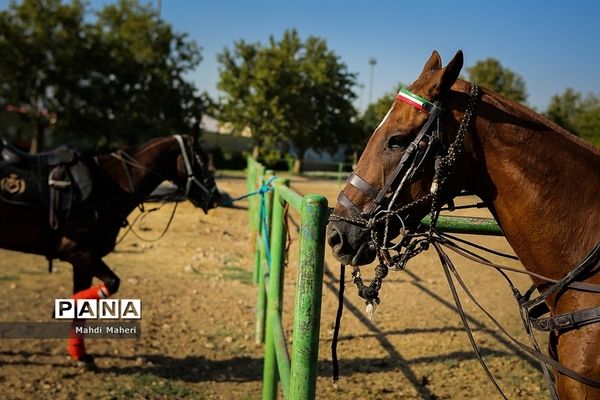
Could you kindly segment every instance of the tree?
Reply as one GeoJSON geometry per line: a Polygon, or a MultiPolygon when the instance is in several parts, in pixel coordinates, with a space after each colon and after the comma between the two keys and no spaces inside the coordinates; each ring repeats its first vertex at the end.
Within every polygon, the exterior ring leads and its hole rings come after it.
{"type": "Polygon", "coordinates": [[[233,49],[227,48],[217,57],[221,66],[218,87],[225,94],[220,100],[220,119],[232,123],[238,132],[247,127],[251,129],[254,145],[254,156],[258,155],[258,151],[281,150],[292,151],[295,157],[294,172],[301,173],[304,154],[309,149],[335,151],[340,144],[352,139],[356,128],[351,121],[356,114],[351,102],[355,97],[352,88],[355,83],[355,76],[347,71],[346,65],[329,49],[323,39],[311,36],[303,42],[295,30],[287,30],[279,42],[272,36],[266,46],[259,43],[249,44],[242,40],[235,43],[233,49]]]}
{"type": "Polygon", "coordinates": [[[21,3],[11,2],[7,10],[0,12],[0,90],[0,105],[4,108],[11,106],[25,111],[25,116],[36,121],[38,128],[33,147],[41,148],[48,123],[46,116],[52,116],[52,137],[56,140],[67,140],[85,147],[109,147],[137,142],[141,139],[177,132],[190,133],[200,120],[203,107],[202,98],[196,94],[194,86],[184,79],[184,75],[195,68],[201,60],[199,47],[184,34],[175,33],[170,25],[159,19],[155,11],[148,5],[141,5],[137,0],[121,0],[115,4],[106,6],[91,18],[86,18],[90,13],[85,4],[78,0],[64,4],[59,0],[25,0],[21,3]]]}
{"type": "Polygon", "coordinates": [[[522,77],[507,68],[503,67],[499,61],[493,58],[488,59],[476,62],[473,66],[467,69],[469,80],[503,95],[515,101],[523,103],[527,98],[526,86],[522,77]]]}
{"type": "Polygon", "coordinates": [[[581,93],[577,92],[571,88],[567,88],[562,95],[556,95],[552,97],[547,110],[545,114],[552,120],[566,129],[592,142],[597,146],[600,146],[600,98],[591,93],[584,98],[581,93]]]}
{"type": "Polygon", "coordinates": [[[98,13],[93,33],[100,38],[100,45],[108,62],[103,63],[96,95],[101,94],[95,112],[104,123],[103,131],[109,133],[97,138],[108,143],[118,140],[129,142],[170,133],[193,133],[195,125],[199,124],[204,104],[193,85],[184,78],[185,74],[193,70],[201,61],[200,49],[194,41],[188,39],[187,34],[174,33],[172,26],[159,19],[154,9],[147,5],[140,5],[137,0],[121,0],[116,4],[107,6],[98,13]]]}
{"type": "Polygon", "coordinates": [[[25,0],[20,5],[12,1],[7,10],[0,12],[0,94],[0,103],[5,110],[18,112],[36,128],[32,140],[32,152],[44,147],[44,136],[50,121],[49,115],[61,111],[64,93],[76,85],[79,78],[68,72],[69,65],[79,65],[83,60],[77,56],[85,44],[77,39],[85,35],[84,24],[84,5],[76,0],[69,4],[61,4],[59,0],[36,1],[25,0]]]}

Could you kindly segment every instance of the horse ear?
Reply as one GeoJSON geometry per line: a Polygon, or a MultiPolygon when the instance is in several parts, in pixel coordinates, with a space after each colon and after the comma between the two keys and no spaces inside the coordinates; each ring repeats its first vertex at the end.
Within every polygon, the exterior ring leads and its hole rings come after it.
{"type": "Polygon", "coordinates": [[[452,59],[443,70],[442,75],[440,80],[439,89],[440,94],[448,91],[458,78],[461,70],[463,66],[464,59],[463,54],[461,50],[459,50],[452,59]]]}
{"type": "Polygon", "coordinates": [[[425,96],[430,99],[436,99],[448,92],[453,84],[457,80],[463,65],[463,56],[462,51],[459,50],[451,61],[447,64],[445,68],[435,71],[430,77],[424,77],[426,82],[424,92],[425,96]]]}
{"type": "Polygon", "coordinates": [[[421,73],[422,76],[425,73],[439,70],[442,66],[442,63],[441,58],[439,54],[436,50],[434,50],[431,55],[429,59],[426,63],[421,73]]]}

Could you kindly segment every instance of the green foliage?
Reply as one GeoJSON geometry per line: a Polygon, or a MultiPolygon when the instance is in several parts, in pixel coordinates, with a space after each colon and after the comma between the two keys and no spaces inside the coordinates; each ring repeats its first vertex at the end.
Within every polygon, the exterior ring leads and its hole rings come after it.
{"type": "Polygon", "coordinates": [[[385,94],[375,102],[370,104],[369,105],[363,114],[360,120],[360,124],[367,138],[371,135],[389,110],[395,98],[394,92],[385,94]]]}
{"type": "Polygon", "coordinates": [[[588,140],[597,146],[600,146],[600,97],[590,93],[585,98],[578,92],[568,87],[563,94],[553,96],[547,109],[546,114],[552,120],[566,129],[588,140]]]}
{"type": "Polygon", "coordinates": [[[356,129],[351,121],[355,114],[352,101],[355,97],[352,88],[355,83],[355,76],[347,71],[346,65],[329,49],[323,39],[311,36],[303,42],[295,30],[285,31],[280,41],[271,36],[267,45],[258,43],[250,44],[242,40],[235,43],[233,49],[227,48],[217,57],[221,66],[218,86],[225,94],[220,100],[220,120],[231,122],[238,133],[248,126],[252,132],[254,145],[268,152],[282,150],[293,151],[299,161],[308,149],[335,151],[339,144],[352,141],[356,129]]]}
{"type": "Polygon", "coordinates": [[[527,96],[526,86],[523,78],[509,69],[502,66],[499,61],[493,58],[489,58],[478,62],[467,70],[469,77],[468,79],[480,85],[490,89],[507,97],[515,101],[522,103],[526,102],[527,96]]]}
{"type": "Polygon", "coordinates": [[[184,75],[195,68],[201,60],[199,47],[184,34],[175,33],[170,25],[159,19],[155,11],[148,5],[141,5],[137,0],[121,0],[115,4],[108,5],[95,14],[95,18],[85,18],[91,13],[86,4],[78,0],[64,4],[59,0],[25,0],[19,3],[11,2],[7,10],[0,12],[0,87],[0,106],[15,105],[26,111],[24,115],[38,126],[38,139],[42,139],[46,127],[52,123],[52,135],[55,140],[75,142],[84,147],[109,147],[119,144],[138,142],[143,139],[175,132],[191,132],[201,117],[204,101],[195,92],[193,85],[184,79],[184,75]]]}

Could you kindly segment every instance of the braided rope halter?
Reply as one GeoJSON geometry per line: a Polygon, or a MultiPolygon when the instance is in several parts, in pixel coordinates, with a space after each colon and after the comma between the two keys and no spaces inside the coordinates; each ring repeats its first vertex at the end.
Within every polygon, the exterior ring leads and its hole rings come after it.
{"type": "Polygon", "coordinates": [[[441,124],[440,118],[444,110],[439,101],[431,102],[402,88],[395,98],[429,114],[428,118],[413,141],[408,145],[394,171],[386,180],[380,191],[353,172],[347,182],[374,200],[367,212],[360,209],[341,191],[338,200],[339,204],[352,211],[353,215],[348,217],[332,213],[329,218],[330,222],[342,221],[358,226],[364,231],[370,232],[370,240],[376,251],[379,263],[375,270],[375,277],[368,286],[363,282],[359,266],[355,266],[352,273],[354,283],[357,287],[359,296],[366,301],[368,318],[371,318],[376,306],[380,303],[379,292],[383,280],[387,275],[390,268],[394,270],[403,270],[409,260],[428,248],[432,241],[441,206],[440,198],[449,177],[455,172],[457,163],[463,152],[464,142],[479,96],[479,87],[472,82],[468,102],[455,138],[443,155],[441,124]],[[427,158],[434,153],[435,170],[431,188],[429,193],[409,203],[398,208],[396,204],[400,193],[414,178],[416,173],[421,170],[427,158]],[[404,221],[411,209],[430,203],[431,224],[426,232],[408,232],[404,221]],[[392,243],[389,234],[390,223],[394,218],[399,221],[403,238],[397,243],[392,243]],[[377,228],[383,223],[383,238],[378,237],[377,228]],[[402,176],[398,185],[395,189],[391,186],[402,176]],[[390,256],[390,251],[397,252],[394,256],[390,256]]]}

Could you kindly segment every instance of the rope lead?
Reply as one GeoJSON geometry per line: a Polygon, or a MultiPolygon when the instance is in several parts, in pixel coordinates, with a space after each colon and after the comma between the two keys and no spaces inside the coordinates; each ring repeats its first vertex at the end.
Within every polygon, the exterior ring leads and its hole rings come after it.
{"type": "Polygon", "coordinates": [[[344,304],[345,275],[345,265],[341,263],[340,268],[340,275],[338,297],[338,307],[336,315],[334,330],[331,348],[333,367],[333,381],[336,382],[339,378],[339,367],[337,355],[337,346],[339,339],[339,333],[340,327],[344,304]]]}

